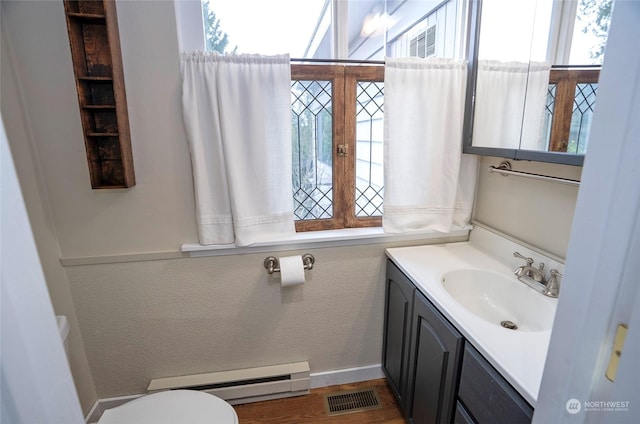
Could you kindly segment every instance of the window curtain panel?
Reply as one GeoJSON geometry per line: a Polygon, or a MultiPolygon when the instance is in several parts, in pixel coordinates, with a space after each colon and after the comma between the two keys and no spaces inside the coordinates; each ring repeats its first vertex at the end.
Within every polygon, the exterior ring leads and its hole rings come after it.
{"type": "Polygon", "coordinates": [[[213,52],[182,53],[181,59],[183,115],[190,148],[195,192],[197,221],[200,244],[233,244],[243,246],[275,239],[295,233],[292,192],[291,107],[290,83],[291,79],[289,56],[229,55],[223,56],[213,52]]]}
{"type": "Polygon", "coordinates": [[[384,130],[385,190],[383,224],[384,232],[401,233],[430,230],[445,232],[468,227],[471,215],[477,170],[477,157],[462,154],[462,134],[467,74],[467,65],[465,61],[437,58],[422,59],[412,58],[387,58],[385,68],[385,113],[384,130]]]}
{"type": "Polygon", "coordinates": [[[485,60],[478,63],[477,79],[473,134],[472,142],[474,146],[534,150],[547,150],[547,140],[543,132],[546,101],[549,82],[550,64],[542,62],[533,62],[529,63],[490,61],[485,60]]]}

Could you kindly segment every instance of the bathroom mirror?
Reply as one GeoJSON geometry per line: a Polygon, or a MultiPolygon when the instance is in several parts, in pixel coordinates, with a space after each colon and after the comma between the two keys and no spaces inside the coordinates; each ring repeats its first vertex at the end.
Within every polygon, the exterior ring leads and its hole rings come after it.
{"type": "Polygon", "coordinates": [[[464,133],[464,153],[576,165],[582,165],[587,148],[589,131],[596,98],[599,72],[603,57],[612,5],[612,0],[479,0],[471,3],[469,49],[470,67],[464,133]]]}

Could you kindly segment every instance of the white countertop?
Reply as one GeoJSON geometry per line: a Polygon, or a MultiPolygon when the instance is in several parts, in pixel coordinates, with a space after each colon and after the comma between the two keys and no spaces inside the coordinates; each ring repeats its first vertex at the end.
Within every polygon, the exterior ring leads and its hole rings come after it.
{"type": "MultiPolygon", "coordinates": [[[[416,286],[464,336],[503,376],[534,408],[537,400],[550,338],[551,330],[537,331],[512,331],[488,322],[478,317],[459,304],[443,287],[441,280],[443,273],[457,269],[475,269],[488,270],[514,280],[514,284],[521,284],[513,275],[513,268],[489,255],[471,242],[462,242],[447,244],[386,249],[387,254],[400,269],[413,281],[416,286]]],[[[557,299],[548,299],[557,306],[557,299]]]]}

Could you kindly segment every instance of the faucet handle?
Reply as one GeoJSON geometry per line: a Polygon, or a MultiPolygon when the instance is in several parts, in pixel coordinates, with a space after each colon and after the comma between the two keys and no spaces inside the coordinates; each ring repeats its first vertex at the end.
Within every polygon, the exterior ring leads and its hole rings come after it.
{"type": "Polygon", "coordinates": [[[550,269],[550,277],[547,283],[547,290],[545,294],[550,297],[558,297],[559,293],[559,279],[564,276],[555,269],[550,269]]]}
{"type": "Polygon", "coordinates": [[[527,266],[531,266],[532,265],[534,261],[533,258],[523,256],[523,255],[518,252],[514,252],[513,255],[513,256],[524,260],[527,262],[527,266]]]}

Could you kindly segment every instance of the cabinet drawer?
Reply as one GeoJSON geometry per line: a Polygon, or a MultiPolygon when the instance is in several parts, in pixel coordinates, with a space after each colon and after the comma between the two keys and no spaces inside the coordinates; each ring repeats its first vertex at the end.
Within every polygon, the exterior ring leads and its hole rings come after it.
{"type": "Polygon", "coordinates": [[[459,390],[459,398],[478,424],[491,423],[530,423],[532,419],[533,409],[509,384],[468,342],[465,348],[459,390]]]}

